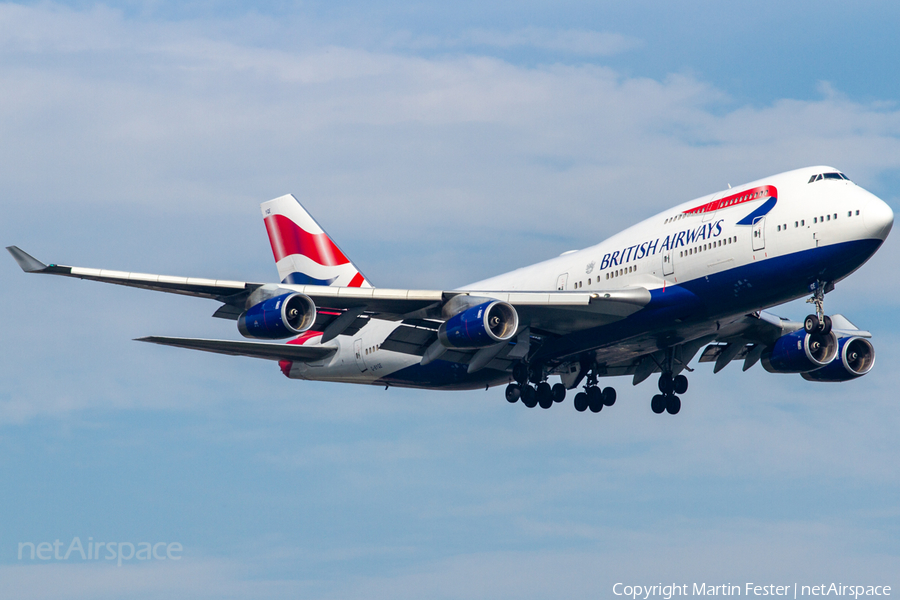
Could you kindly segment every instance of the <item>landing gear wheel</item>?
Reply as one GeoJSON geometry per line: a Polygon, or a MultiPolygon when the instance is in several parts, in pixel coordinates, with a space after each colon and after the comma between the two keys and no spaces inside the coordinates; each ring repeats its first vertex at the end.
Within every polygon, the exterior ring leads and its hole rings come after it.
{"type": "Polygon", "coordinates": [[[679,397],[675,395],[669,395],[666,399],[666,404],[665,408],[668,413],[673,415],[678,414],[681,408],[681,401],[679,397]]]}
{"type": "Polygon", "coordinates": [[[542,368],[537,367],[530,370],[528,378],[531,383],[537,385],[544,379],[543,372],[542,368]]]}
{"type": "Polygon", "coordinates": [[[806,333],[811,334],[818,333],[820,328],[820,321],[817,315],[812,314],[807,316],[804,322],[804,329],[806,333]]]}
{"type": "Polygon", "coordinates": [[[517,384],[513,383],[508,385],[505,392],[506,400],[510,403],[514,403],[518,401],[522,394],[521,387],[517,384]]]}
{"type": "Polygon", "coordinates": [[[558,403],[564,401],[566,394],[566,387],[562,383],[558,383],[553,385],[551,389],[553,401],[558,403]]]}
{"type": "Polygon", "coordinates": [[[615,404],[617,396],[615,389],[611,387],[607,387],[602,390],[602,401],[605,406],[611,406],[615,404]]]}
{"type": "Polygon", "coordinates": [[[688,381],[685,375],[679,375],[673,379],[673,391],[677,394],[683,394],[687,391],[688,387],[688,381]]]}
{"type": "Polygon", "coordinates": [[[665,372],[660,375],[658,383],[659,391],[663,394],[670,394],[673,392],[673,388],[674,384],[672,374],[671,372],[665,372]]]}
{"type": "Polygon", "coordinates": [[[832,328],[832,319],[827,315],[823,317],[822,322],[820,327],[821,329],[821,334],[827,335],[831,332],[832,328]]]}
{"type": "Polygon", "coordinates": [[[666,407],[666,397],[660,394],[653,396],[651,403],[651,407],[652,411],[656,414],[660,414],[665,411],[666,407]]]}
{"type": "Polygon", "coordinates": [[[543,409],[547,409],[551,407],[553,403],[553,399],[551,387],[547,382],[541,382],[536,389],[536,396],[539,404],[543,409]]]}
{"type": "Polygon", "coordinates": [[[537,404],[538,401],[536,395],[536,391],[534,387],[527,385],[521,388],[521,399],[524,405],[530,408],[534,408],[537,404]]]}
{"type": "Polygon", "coordinates": [[[526,364],[521,362],[515,364],[513,368],[513,378],[520,386],[525,385],[528,381],[528,368],[526,364]]]}
{"type": "Polygon", "coordinates": [[[601,411],[603,407],[603,396],[601,391],[597,386],[592,386],[587,389],[588,403],[591,412],[597,413],[601,411]]]}
{"type": "Polygon", "coordinates": [[[575,395],[574,401],[574,405],[575,409],[579,412],[584,412],[588,407],[589,402],[587,393],[580,392],[575,395]]]}

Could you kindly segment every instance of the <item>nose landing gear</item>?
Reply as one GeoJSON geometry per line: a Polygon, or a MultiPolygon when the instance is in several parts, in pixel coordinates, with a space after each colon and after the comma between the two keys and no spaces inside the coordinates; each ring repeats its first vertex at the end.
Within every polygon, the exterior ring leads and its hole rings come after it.
{"type": "Polygon", "coordinates": [[[824,314],[824,297],[825,293],[833,289],[833,284],[817,281],[815,285],[813,296],[806,301],[815,305],[816,312],[807,316],[804,322],[804,330],[809,334],[820,333],[818,334],[826,335],[832,331],[832,321],[830,317],[824,314]]]}

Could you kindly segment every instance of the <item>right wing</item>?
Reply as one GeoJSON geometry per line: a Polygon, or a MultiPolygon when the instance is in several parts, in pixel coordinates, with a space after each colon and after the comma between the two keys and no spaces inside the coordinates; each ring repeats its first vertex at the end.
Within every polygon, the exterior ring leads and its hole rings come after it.
{"type": "Polygon", "coordinates": [[[244,356],[272,360],[302,361],[306,362],[324,359],[335,353],[337,349],[333,347],[313,346],[305,346],[294,344],[288,344],[185,338],[150,336],[135,339],[138,341],[236,356],[244,356]]]}

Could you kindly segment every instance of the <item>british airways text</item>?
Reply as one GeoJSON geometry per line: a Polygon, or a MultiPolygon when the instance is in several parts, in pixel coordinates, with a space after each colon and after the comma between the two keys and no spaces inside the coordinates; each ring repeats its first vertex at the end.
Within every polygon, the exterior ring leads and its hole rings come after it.
{"type": "Polygon", "coordinates": [[[649,255],[654,255],[659,251],[666,251],[694,243],[700,240],[706,240],[715,238],[721,235],[723,219],[713,223],[707,223],[690,230],[685,230],[666,236],[660,245],[660,238],[638,244],[610,253],[605,254],[600,265],[601,270],[625,264],[633,260],[638,260],[649,255]]]}

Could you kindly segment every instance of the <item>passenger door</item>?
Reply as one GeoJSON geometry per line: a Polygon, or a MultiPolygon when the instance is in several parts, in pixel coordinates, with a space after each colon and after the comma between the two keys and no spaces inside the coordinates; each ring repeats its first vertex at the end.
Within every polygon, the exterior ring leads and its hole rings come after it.
{"type": "Polygon", "coordinates": [[[367,368],[363,355],[362,340],[361,338],[354,341],[354,348],[357,365],[361,372],[365,372],[367,368]]]}
{"type": "Polygon", "coordinates": [[[565,273],[558,276],[557,285],[556,289],[559,291],[563,291],[566,289],[568,273],[565,273]]]}
{"type": "Polygon", "coordinates": [[[752,248],[754,251],[763,250],[765,247],[765,216],[755,217],[752,226],[752,231],[751,235],[752,239],[752,248]]]}
{"type": "Polygon", "coordinates": [[[663,254],[662,259],[662,270],[663,276],[668,276],[674,274],[674,251],[670,249],[663,254]]]}

